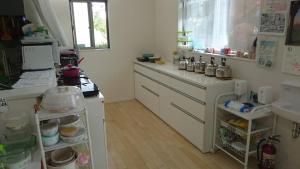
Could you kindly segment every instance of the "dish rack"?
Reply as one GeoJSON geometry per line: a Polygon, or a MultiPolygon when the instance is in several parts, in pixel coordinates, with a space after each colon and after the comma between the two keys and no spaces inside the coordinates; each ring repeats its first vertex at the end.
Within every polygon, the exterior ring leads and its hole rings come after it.
{"type": "Polygon", "coordinates": [[[265,137],[274,133],[274,127],[276,123],[276,118],[271,111],[271,105],[260,105],[256,104],[254,108],[250,112],[244,113],[238,111],[224,106],[225,101],[234,99],[235,97],[234,93],[226,93],[219,95],[216,99],[215,107],[214,124],[214,150],[221,150],[244,166],[244,169],[247,169],[249,165],[249,157],[255,155],[256,155],[256,147],[259,140],[265,137]],[[233,122],[239,121],[239,122],[244,124],[239,126],[233,122]]]}
{"type": "Polygon", "coordinates": [[[42,164],[44,169],[47,169],[47,156],[46,154],[51,152],[52,151],[69,147],[71,147],[74,149],[85,149],[86,152],[88,152],[90,158],[89,159],[89,163],[83,166],[78,166],[79,169],[83,168],[86,169],[94,169],[93,162],[92,154],[91,139],[90,141],[89,122],[87,116],[87,111],[85,107],[83,110],[72,110],[68,112],[60,113],[56,113],[45,111],[47,110],[36,111],[35,116],[35,120],[37,128],[37,136],[40,150],[42,158],[42,164]],[[58,143],[54,145],[50,146],[44,146],[43,144],[41,130],[41,125],[42,121],[53,120],[55,120],[69,116],[73,116],[72,115],[80,116],[80,127],[84,128],[85,130],[85,137],[73,143],[67,143],[60,139],[58,143]]]}

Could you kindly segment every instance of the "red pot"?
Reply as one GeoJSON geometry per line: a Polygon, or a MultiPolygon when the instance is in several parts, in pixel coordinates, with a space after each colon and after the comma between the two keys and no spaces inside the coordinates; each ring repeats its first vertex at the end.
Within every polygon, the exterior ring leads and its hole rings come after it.
{"type": "Polygon", "coordinates": [[[73,66],[68,65],[63,71],[63,76],[66,77],[74,78],[75,77],[79,77],[80,75],[80,68],[73,66]]]}

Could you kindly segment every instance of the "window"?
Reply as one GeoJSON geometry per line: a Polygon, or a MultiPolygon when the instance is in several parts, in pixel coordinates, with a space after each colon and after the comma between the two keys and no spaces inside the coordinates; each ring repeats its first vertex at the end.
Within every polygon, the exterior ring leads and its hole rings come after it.
{"type": "Polygon", "coordinates": [[[81,49],[85,49],[94,48],[101,49],[110,48],[109,35],[107,10],[107,0],[70,0],[71,16],[72,20],[73,38],[75,47],[81,49]]]}
{"type": "Polygon", "coordinates": [[[191,38],[193,47],[196,49],[215,48],[220,49],[225,47],[229,47],[236,50],[245,51],[249,51],[257,35],[259,19],[260,0],[181,0],[179,4],[179,31],[191,31],[191,38]]]}

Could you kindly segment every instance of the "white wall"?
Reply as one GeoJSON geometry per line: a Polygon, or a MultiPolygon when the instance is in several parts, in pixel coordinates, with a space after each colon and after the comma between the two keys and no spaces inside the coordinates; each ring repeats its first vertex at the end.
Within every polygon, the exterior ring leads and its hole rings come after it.
{"type": "MultiPolygon", "coordinates": [[[[281,65],[283,54],[284,41],[284,37],[281,37],[279,42],[278,51],[275,61],[276,62],[272,70],[267,70],[256,66],[255,62],[248,62],[233,60],[228,62],[231,66],[234,73],[234,77],[247,80],[251,89],[256,91],[259,86],[269,85],[273,86],[275,95],[278,96],[281,82],[287,79],[296,79],[300,80],[300,77],[285,74],[281,72],[281,65]]],[[[158,13],[156,20],[156,34],[162,41],[157,42],[157,52],[163,54],[167,60],[172,60],[172,52],[176,47],[176,34],[174,38],[174,33],[177,29],[177,22],[173,19],[177,18],[177,0],[156,0],[156,13],[158,13]],[[165,20],[169,24],[163,24],[165,20]],[[163,17],[163,21],[162,19],[158,17],[163,17]]],[[[281,143],[279,144],[277,164],[278,163],[277,169],[300,169],[299,151],[300,153],[300,138],[296,139],[292,139],[291,136],[292,123],[290,121],[280,118],[278,122],[277,129],[277,133],[281,135],[281,143]]]]}
{"type": "MultiPolygon", "coordinates": [[[[154,52],[155,45],[154,29],[155,25],[154,20],[155,16],[154,12],[155,8],[153,0],[109,0],[108,3],[111,49],[103,50],[81,50],[80,55],[86,58],[80,66],[91,78],[99,87],[104,95],[107,102],[111,102],[123,100],[134,99],[133,66],[132,60],[137,57],[142,55],[142,53],[149,52],[154,52]]],[[[54,7],[68,37],[72,40],[70,17],[68,0],[55,0],[54,7]]]]}
{"type": "Polygon", "coordinates": [[[172,52],[176,50],[177,42],[177,21],[178,17],[177,10],[178,9],[177,0],[156,0],[155,17],[155,21],[156,25],[155,30],[155,35],[156,39],[155,43],[156,55],[163,57],[169,57],[172,52]]]}

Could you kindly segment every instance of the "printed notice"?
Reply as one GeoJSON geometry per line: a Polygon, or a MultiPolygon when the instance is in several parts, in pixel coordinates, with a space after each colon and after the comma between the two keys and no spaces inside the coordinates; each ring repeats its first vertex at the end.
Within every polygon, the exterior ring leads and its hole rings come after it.
{"type": "Polygon", "coordinates": [[[7,102],[5,98],[0,98],[0,112],[4,112],[8,111],[8,107],[7,102]]]}

